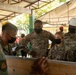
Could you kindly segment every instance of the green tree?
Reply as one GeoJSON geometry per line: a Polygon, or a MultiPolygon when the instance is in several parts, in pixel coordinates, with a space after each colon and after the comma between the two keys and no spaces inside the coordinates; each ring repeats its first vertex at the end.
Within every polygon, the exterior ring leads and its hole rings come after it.
{"type": "Polygon", "coordinates": [[[58,0],[61,2],[66,2],[66,0],[58,0]]]}
{"type": "Polygon", "coordinates": [[[27,14],[23,14],[21,15],[16,17],[12,19],[11,18],[11,22],[17,26],[19,30],[23,30],[27,33],[28,32],[29,22],[29,17],[28,19],[29,15],[27,14]]]}
{"type": "Polygon", "coordinates": [[[55,0],[55,1],[50,3],[43,7],[35,10],[35,17],[36,19],[41,16],[55,8],[59,5],[59,0],[55,0]]]}

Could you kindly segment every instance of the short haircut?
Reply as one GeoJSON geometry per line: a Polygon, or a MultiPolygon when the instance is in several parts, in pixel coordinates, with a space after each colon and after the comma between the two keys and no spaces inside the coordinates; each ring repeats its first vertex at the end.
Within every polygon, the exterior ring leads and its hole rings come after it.
{"type": "Polygon", "coordinates": [[[33,23],[35,24],[36,23],[40,23],[42,26],[42,21],[41,20],[37,20],[33,23]]]}
{"type": "Polygon", "coordinates": [[[13,24],[9,22],[6,22],[6,23],[2,25],[2,33],[3,31],[7,31],[14,30],[16,33],[18,30],[18,28],[13,24]]]}
{"type": "Polygon", "coordinates": [[[25,34],[21,34],[22,39],[24,36],[25,38],[25,34]]]}

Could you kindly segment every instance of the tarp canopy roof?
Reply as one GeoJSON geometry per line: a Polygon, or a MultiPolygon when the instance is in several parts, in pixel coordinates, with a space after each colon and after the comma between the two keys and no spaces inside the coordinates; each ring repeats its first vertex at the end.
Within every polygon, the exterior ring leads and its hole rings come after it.
{"type": "Polygon", "coordinates": [[[26,13],[31,14],[31,9],[34,9],[32,10],[40,8],[44,6],[53,1],[55,0],[0,0],[0,21],[2,21],[7,20],[20,14],[21,13],[26,13]],[[42,5],[42,3],[43,3],[43,4],[42,5]]]}
{"type": "Polygon", "coordinates": [[[41,20],[45,23],[49,23],[51,25],[55,25],[53,24],[57,25],[64,24],[68,24],[68,22],[72,17],[76,17],[76,0],[71,0],[62,5],[52,10],[38,18],[41,20]]]}

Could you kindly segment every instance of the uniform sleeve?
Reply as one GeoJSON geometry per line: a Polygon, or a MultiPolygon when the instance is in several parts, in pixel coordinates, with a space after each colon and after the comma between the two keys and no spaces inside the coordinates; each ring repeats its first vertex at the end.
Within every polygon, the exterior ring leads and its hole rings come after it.
{"type": "Polygon", "coordinates": [[[22,46],[26,46],[25,47],[28,52],[29,48],[28,50],[28,44],[30,41],[29,35],[25,36],[22,40],[22,46]]]}
{"type": "Polygon", "coordinates": [[[50,60],[51,56],[51,48],[48,53],[48,57],[50,60]]]}
{"type": "Polygon", "coordinates": [[[67,53],[67,61],[74,61],[74,59],[73,50],[68,50],[67,53]]]}
{"type": "Polygon", "coordinates": [[[55,45],[55,36],[51,33],[49,33],[49,38],[52,42],[51,48],[52,47],[55,45]]]}
{"type": "Polygon", "coordinates": [[[51,48],[50,49],[48,53],[48,58],[51,59],[52,59],[52,53],[53,47],[51,48]]]}

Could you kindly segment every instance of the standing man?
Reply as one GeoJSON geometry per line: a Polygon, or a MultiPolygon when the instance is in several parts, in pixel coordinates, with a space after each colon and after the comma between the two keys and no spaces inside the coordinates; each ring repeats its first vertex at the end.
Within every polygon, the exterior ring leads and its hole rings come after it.
{"type": "Polygon", "coordinates": [[[20,40],[19,41],[19,45],[22,46],[22,40],[25,36],[25,34],[21,34],[20,40]]]}
{"type": "Polygon", "coordinates": [[[71,49],[67,51],[67,60],[70,61],[76,61],[76,18],[72,18],[69,22],[68,34],[67,32],[64,36],[64,41],[65,45],[69,47],[71,49]]]}
{"type": "Polygon", "coordinates": [[[34,32],[31,33],[25,36],[25,38],[23,40],[23,44],[26,48],[27,46],[27,51],[28,49],[27,45],[29,42],[32,48],[32,51],[29,53],[33,56],[31,57],[44,57],[42,56],[46,57],[47,55],[47,54],[49,43],[48,39],[49,40],[53,41],[52,42],[52,47],[54,44],[54,35],[51,33],[42,29],[43,27],[42,21],[38,20],[36,20],[34,24],[34,32]]]}

